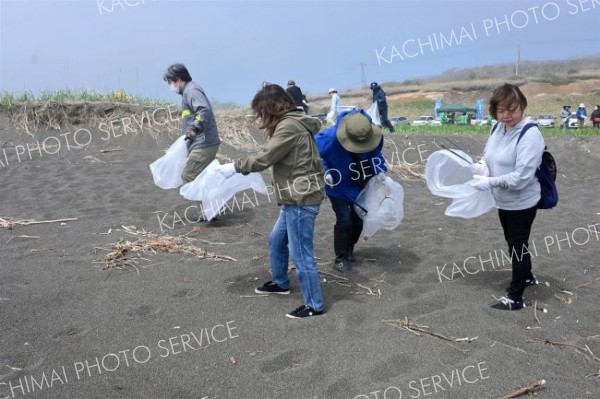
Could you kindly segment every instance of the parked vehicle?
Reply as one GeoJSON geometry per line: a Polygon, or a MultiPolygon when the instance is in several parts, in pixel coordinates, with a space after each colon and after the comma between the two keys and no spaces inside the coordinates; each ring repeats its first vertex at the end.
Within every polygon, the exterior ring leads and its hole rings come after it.
{"type": "Polygon", "coordinates": [[[579,126],[578,119],[576,115],[576,112],[572,112],[571,115],[568,120],[568,128],[578,128],[579,126]]]}
{"type": "Polygon", "coordinates": [[[546,127],[551,128],[555,127],[555,117],[549,114],[539,114],[537,118],[537,122],[540,127],[546,127]]]}
{"type": "Polygon", "coordinates": [[[391,123],[393,126],[400,125],[410,125],[410,121],[405,117],[400,116],[398,117],[393,117],[389,119],[391,123]]]}
{"type": "MultiPolygon", "coordinates": [[[[419,126],[432,125],[435,120],[436,119],[432,116],[420,116],[420,117],[413,121],[412,125],[415,126],[419,126]]],[[[441,123],[442,122],[438,123],[441,124],[441,123]]]]}

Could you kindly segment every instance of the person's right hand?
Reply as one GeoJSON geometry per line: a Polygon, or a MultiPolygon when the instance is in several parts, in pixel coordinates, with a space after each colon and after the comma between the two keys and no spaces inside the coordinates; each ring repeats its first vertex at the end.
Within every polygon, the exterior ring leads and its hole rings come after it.
{"type": "Polygon", "coordinates": [[[470,166],[472,174],[476,175],[488,177],[490,176],[490,172],[488,167],[485,161],[483,159],[476,163],[474,163],[470,166]]]}

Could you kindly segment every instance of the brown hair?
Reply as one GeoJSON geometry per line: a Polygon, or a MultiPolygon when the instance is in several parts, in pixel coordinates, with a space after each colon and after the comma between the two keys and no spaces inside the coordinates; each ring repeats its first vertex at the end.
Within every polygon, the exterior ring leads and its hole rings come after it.
{"type": "Polygon", "coordinates": [[[255,120],[260,119],[260,129],[264,129],[267,137],[271,139],[277,126],[287,112],[297,109],[295,103],[291,96],[280,86],[275,84],[264,83],[262,89],[258,91],[251,103],[251,107],[255,114],[255,120]]]}
{"type": "Polygon", "coordinates": [[[495,89],[490,100],[489,111],[492,116],[497,119],[497,110],[499,105],[503,105],[508,107],[516,105],[523,110],[525,110],[527,106],[527,99],[517,85],[507,83],[495,89]]]}

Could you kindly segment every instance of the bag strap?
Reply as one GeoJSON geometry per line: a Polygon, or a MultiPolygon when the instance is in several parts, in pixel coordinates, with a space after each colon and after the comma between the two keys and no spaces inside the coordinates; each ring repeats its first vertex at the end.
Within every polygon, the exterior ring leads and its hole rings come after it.
{"type": "Polygon", "coordinates": [[[528,130],[533,127],[538,127],[538,124],[536,123],[527,123],[522,129],[520,133],[518,138],[517,143],[517,145],[523,136],[527,131],[528,130]]]}
{"type": "Polygon", "coordinates": [[[490,136],[495,132],[500,122],[496,122],[493,126],[491,131],[490,136]]]}

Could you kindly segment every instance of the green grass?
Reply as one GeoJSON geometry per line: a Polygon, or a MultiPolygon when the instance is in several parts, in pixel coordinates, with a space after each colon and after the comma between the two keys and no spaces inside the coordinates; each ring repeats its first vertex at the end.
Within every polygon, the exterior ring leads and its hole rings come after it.
{"type": "Polygon", "coordinates": [[[118,104],[125,103],[135,105],[143,105],[152,106],[169,105],[164,101],[129,95],[125,91],[119,90],[107,93],[101,93],[93,91],[81,90],[77,91],[68,89],[57,91],[45,91],[36,96],[31,92],[24,92],[16,94],[7,92],[0,93],[0,108],[8,109],[31,103],[42,103],[50,101],[65,102],[102,102],[118,104]]]}
{"type": "MultiPolygon", "coordinates": [[[[397,125],[395,128],[395,134],[405,134],[416,135],[420,134],[433,135],[449,135],[453,134],[468,135],[489,135],[490,130],[490,126],[468,126],[454,125],[432,126],[397,125]]],[[[600,130],[591,126],[587,126],[579,129],[543,128],[542,132],[545,137],[555,136],[578,137],[586,137],[600,135],[600,130]]]]}

